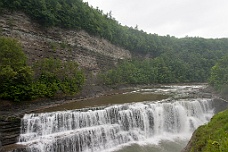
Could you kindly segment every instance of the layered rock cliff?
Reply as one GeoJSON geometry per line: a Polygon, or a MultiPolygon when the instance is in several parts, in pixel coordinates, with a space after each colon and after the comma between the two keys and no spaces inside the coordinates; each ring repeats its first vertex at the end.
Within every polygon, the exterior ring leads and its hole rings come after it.
{"type": "MultiPolygon", "coordinates": [[[[89,35],[89,34],[82,30],[78,31],[71,29],[63,29],[55,27],[45,28],[38,24],[34,22],[27,16],[21,12],[12,12],[4,11],[0,16],[0,33],[2,36],[6,36],[14,38],[18,40],[22,45],[22,47],[26,54],[28,58],[28,64],[31,65],[36,61],[40,59],[49,57],[58,58],[64,61],[72,60],[77,62],[82,70],[83,68],[87,75],[87,85],[90,85],[96,83],[96,79],[94,78],[98,72],[102,70],[106,70],[116,65],[120,60],[127,59],[131,59],[131,54],[129,51],[119,47],[112,44],[106,40],[98,37],[89,35]]],[[[3,146],[11,144],[16,142],[18,136],[20,131],[20,117],[15,116],[11,117],[13,118],[5,117],[3,112],[1,109],[0,114],[0,152],[1,150],[1,145],[3,146]]]]}
{"type": "Polygon", "coordinates": [[[74,60],[79,63],[82,68],[93,71],[98,71],[107,68],[116,64],[119,59],[131,59],[131,53],[127,50],[116,46],[110,43],[106,40],[98,37],[92,36],[82,30],[78,31],[74,30],[57,28],[58,27],[45,28],[38,24],[34,22],[27,16],[23,13],[19,12],[12,12],[4,11],[0,18],[0,27],[2,35],[11,37],[15,38],[21,42],[23,48],[28,57],[29,65],[33,62],[42,58],[49,57],[58,58],[62,60],[74,60]]]}

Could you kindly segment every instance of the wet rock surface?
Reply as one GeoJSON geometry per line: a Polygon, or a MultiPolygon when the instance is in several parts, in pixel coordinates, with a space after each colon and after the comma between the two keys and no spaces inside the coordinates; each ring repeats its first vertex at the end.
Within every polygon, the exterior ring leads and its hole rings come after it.
{"type": "Polygon", "coordinates": [[[21,126],[20,120],[21,122],[20,117],[5,117],[1,116],[0,121],[0,130],[1,138],[0,136],[1,142],[1,146],[3,146],[16,143],[17,141],[17,139],[20,133],[20,124],[21,126]]]}

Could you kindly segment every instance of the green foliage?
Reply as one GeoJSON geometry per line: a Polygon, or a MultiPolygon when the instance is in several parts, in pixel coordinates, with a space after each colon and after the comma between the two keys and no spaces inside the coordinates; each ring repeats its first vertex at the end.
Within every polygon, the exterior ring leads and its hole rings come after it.
{"type": "Polygon", "coordinates": [[[119,65],[116,69],[110,70],[107,73],[103,74],[103,78],[105,83],[108,84],[142,84],[157,83],[161,83],[164,81],[169,81],[165,78],[170,74],[170,70],[165,67],[164,62],[161,58],[157,58],[154,60],[146,60],[142,62],[138,61],[137,60],[128,62],[129,61],[125,61],[119,65]]]}
{"type": "Polygon", "coordinates": [[[23,66],[25,66],[26,62],[26,57],[20,45],[16,40],[9,38],[4,37],[0,37],[0,67],[2,67],[8,65],[12,67],[13,69],[17,69],[23,66]]]}
{"type": "Polygon", "coordinates": [[[52,59],[44,59],[36,63],[32,68],[26,65],[26,57],[21,47],[17,41],[10,38],[0,37],[0,98],[3,99],[17,101],[30,100],[35,98],[46,97],[52,97],[59,93],[66,95],[72,95],[80,91],[84,82],[84,76],[82,72],[79,68],[77,63],[72,61],[64,62],[60,60],[51,58],[52,59]]]}
{"type": "Polygon", "coordinates": [[[227,90],[228,82],[228,56],[224,56],[223,58],[218,61],[215,65],[215,66],[212,67],[211,71],[211,75],[209,81],[209,83],[213,86],[218,90],[223,91],[221,90],[225,91],[227,90]]]}
{"type": "Polygon", "coordinates": [[[187,38],[178,39],[174,37],[166,36],[159,36],[156,34],[149,34],[137,28],[123,26],[117,21],[112,17],[111,12],[107,14],[104,14],[103,11],[96,8],[92,8],[88,6],[88,3],[85,3],[81,0],[4,0],[0,2],[2,3],[2,7],[11,10],[19,10],[24,12],[44,27],[57,26],[66,28],[83,29],[89,33],[95,35],[99,36],[108,40],[112,43],[127,49],[134,52],[138,52],[146,54],[148,53],[154,57],[158,56],[165,52],[172,50],[181,51],[200,53],[210,50],[227,50],[228,46],[228,39],[213,39],[193,38],[185,37],[187,38]]]}
{"type": "Polygon", "coordinates": [[[78,64],[75,62],[71,61],[65,62],[60,61],[62,60],[57,59],[49,58],[51,59],[46,58],[36,63],[33,67],[34,71],[36,71],[36,80],[33,86],[34,95],[40,97],[38,96],[47,97],[51,97],[55,95],[57,94],[55,93],[61,93],[68,94],[72,95],[80,91],[84,82],[84,76],[81,70],[78,69],[78,64]]]}
{"type": "Polygon", "coordinates": [[[30,67],[26,66],[25,61],[26,63],[26,58],[21,48],[21,47],[16,40],[8,38],[2,37],[0,37],[0,98],[5,99],[7,99],[15,101],[26,100],[30,99],[31,94],[31,86],[33,74],[33,72],[30,67]]]}
{"type": "Polygon", "coordinates": [[[180,52],[171,50],[171,51],[163,53],[162,55],[153,59],[146,59],[142,61],[137,60],[131,61],[125,61],[121,63],[118,67],[110,70],[102,74],[103,82],[110,85],[115,84],[141,84],[164,83],[173,83],[186,82],[184,83],[193,82],[206,82],[210,75],[210,70],[211,68],[217,60],[218,56],[221,56],[225,53],[219,53],[213,56],[208,57],[209,51],[204,52],[204,54],[200,54],[192,52],[180,52]]]}
{"type": "Polygon", "coordinates": [[[228,110],[226,110],[215,115],[207,125],[202,126],[197,129],[193,137],[192,146],[190,151],[193,152],[223,152],[227,151],[228,147],[228,123],[227,125],[228,119],[228,110]]]}

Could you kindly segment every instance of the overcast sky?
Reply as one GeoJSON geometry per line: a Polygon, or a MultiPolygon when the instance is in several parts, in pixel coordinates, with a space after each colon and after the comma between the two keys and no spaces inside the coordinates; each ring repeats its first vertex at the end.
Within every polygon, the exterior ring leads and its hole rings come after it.
{"type": "Polygon", "coordinates": [[[84,0],[82,1],[87,2],[95,8],[98,7],[106,13],[111,11],[114,18],[123,25],[135,27],[137,24],[139,29],[145,31],[149,33],[155,33],[159,35],[167,35],[179,37],[191,36],[195,36],[207,38],[220,38],[224,37],[228,38],[228,0],[84,0]]]}

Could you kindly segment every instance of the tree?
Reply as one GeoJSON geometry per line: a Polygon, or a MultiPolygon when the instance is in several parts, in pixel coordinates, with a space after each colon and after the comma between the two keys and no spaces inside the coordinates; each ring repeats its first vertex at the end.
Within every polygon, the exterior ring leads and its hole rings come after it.
{"type": "Polygon", "coordinates": [[[215,66],[212,67],[211,71],[211,75],[209,81],[209,83],[213,86],[218,90],[224,89],[223,88],[228,86],[228,65],[227,67],[228,63],[228,55],[226,56],[225,56],[217,62],[215,66]]]}
{"type": "Polygon", "coordinates": [[[16,40],[9,38],[4,37],[0,37],[0,98],[5,99],[16,101],[27,100],[31,99],[31,92],[32,86],[31,88],[33,73],[32,69],[28,66],[26,66],[26,57],[20,45],[16,40]]]}
{"type": "Polygon", "coordinates": [[[58,59],[48,58],[46,58],[41,60],[34,64],[33,68],[36,72],[35,77],[35,82],[33,86],[33,89],[35,97],[52,97],[58,93],[62,93],[68,95],[72,95],[79,92],[81,90],[84,83],[84,76],[82,72],[78,67],[77,63],[73,61],[64,62],[58,59]]]}
{"type": "Polygon", "coordinates": [[[12,67],[15,70],[21,67],[26,65],[26,57],[23,51],[22,52],[22,48],[18,42],[14,39],[4,37],[0,37],[0,67],[3,67],[8,65],[12,67]]]}

